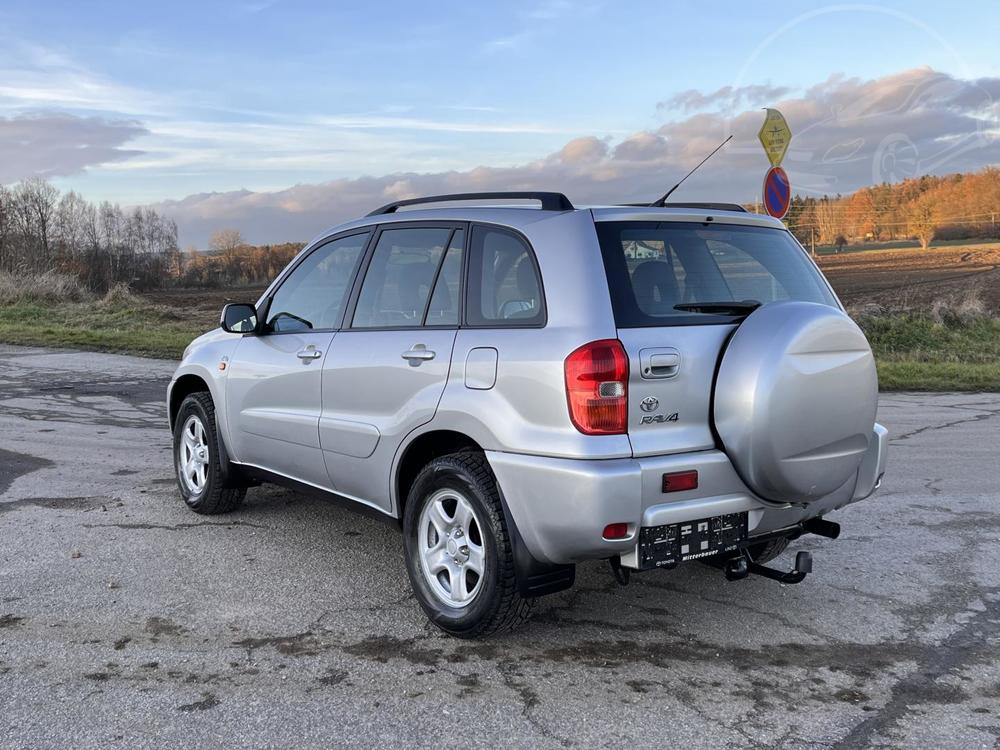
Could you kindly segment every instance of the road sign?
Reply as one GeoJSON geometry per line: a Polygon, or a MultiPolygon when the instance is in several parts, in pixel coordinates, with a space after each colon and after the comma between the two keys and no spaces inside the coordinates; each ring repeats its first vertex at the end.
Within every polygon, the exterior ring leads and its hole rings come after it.
{"type": "Polygon", "coordinates": [[[775,166],[768,170],[763,185],[764,206],[768,214],[779,219],[785,216],[789,208],[791,197],[791,191],[788,176],[781,167],[775,166]]]}
{"type": "Polygon", "coordinates": [[[780,166],[788,148],[792,134],[784,117],[777,109],[767,108],[765,120],[758,134],[759,139],[773,168],[780,166]]]}

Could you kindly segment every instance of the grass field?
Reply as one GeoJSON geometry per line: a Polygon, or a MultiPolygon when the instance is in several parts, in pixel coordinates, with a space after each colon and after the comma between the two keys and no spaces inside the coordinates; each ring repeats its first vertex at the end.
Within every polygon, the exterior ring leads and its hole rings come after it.
{"type": "MultiPolygon", "coordinates": [[[[944,247],[924,251],[909,249],[880,250],[821,257],[819,262],[830,281],[870,339],[878,364],[882,390],[977,391],[1000,391],[1000,243],[983,245],[944,247]]],[[[178,359],[191,338],[216,326],[220,309],[226,301],[255,301],[262,289],[169,290],[140,297],[118,289],[100,301],[63,289],[37,293],[16,284],[0,285],[0,342],[67,346],[178,359]],[[59,302],[68,296],[79,301],[59,302]]]]}
{"type": "Polygon", "coordinates": [[[11,344],[60,346],[177,359],[194,336],[211,328],[213,323],[205,321],[196,321],[165,308],[152,306],[140,300],[136,302],[86,302],[60,303],[22,302],[11,305],[0,305],[0,341],[11,344]]]}

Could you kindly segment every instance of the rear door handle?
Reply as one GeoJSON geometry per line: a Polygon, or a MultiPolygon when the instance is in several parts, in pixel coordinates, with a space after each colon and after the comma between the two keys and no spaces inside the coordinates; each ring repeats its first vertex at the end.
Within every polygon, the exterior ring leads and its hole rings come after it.
{"type": "Polygon", "coordinates": [[[322,351],[314,348],[307,348],[297,352],[296,356],[301,360],[306,360],[306,361],[318,359],[322,356],[322,351]]]}
{"type": "Polygon", "coordinates": [[[427,349],[425,344],[416,344],[409,350],[402,353],[401,357],[407,360],[411,366],[419,366],[421,362],[434,359],[436,355],[435,351],[427,349]]]}

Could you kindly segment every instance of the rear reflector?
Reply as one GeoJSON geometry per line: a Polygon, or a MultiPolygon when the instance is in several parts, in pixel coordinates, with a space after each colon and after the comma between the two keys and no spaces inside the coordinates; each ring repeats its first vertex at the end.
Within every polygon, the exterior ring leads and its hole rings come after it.
{"type": "Polygon", "coordinates": [[[662,493],[684,491],[698,488],[698,472],[694,470],[689,471],[666,473],[662,475],[662,493]]]}
{"type": "Polygon", "coordinates": [[[623,434],[627,432],[628,376],[628,358],[620,341],[616,339],[607,339],[588,343],[573,351],[565,360],[564,369],[567,396],[571,421],[580,432],[588,435],[623,434]]]}
{"type": "Polygon", "coordinates": [[[623,539],[629,537],[628,524],[626,523],[614,523],[606,526],[603,533],[603,537],[608,540],[623,539]]]}

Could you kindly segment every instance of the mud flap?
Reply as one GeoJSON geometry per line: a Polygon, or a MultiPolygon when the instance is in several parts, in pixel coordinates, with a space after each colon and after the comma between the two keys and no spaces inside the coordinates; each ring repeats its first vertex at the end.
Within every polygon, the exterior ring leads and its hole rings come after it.
{"type": "Polygon", "coordinates": [[[552,564],[539,561],[531,554],[523,540],[513,519],[502,491],[499,492],[506,524],[511,543],[518,591],[522,596],[533,598],[556,593],[571,588],[575,581],[575,564],[552,564]]]}

